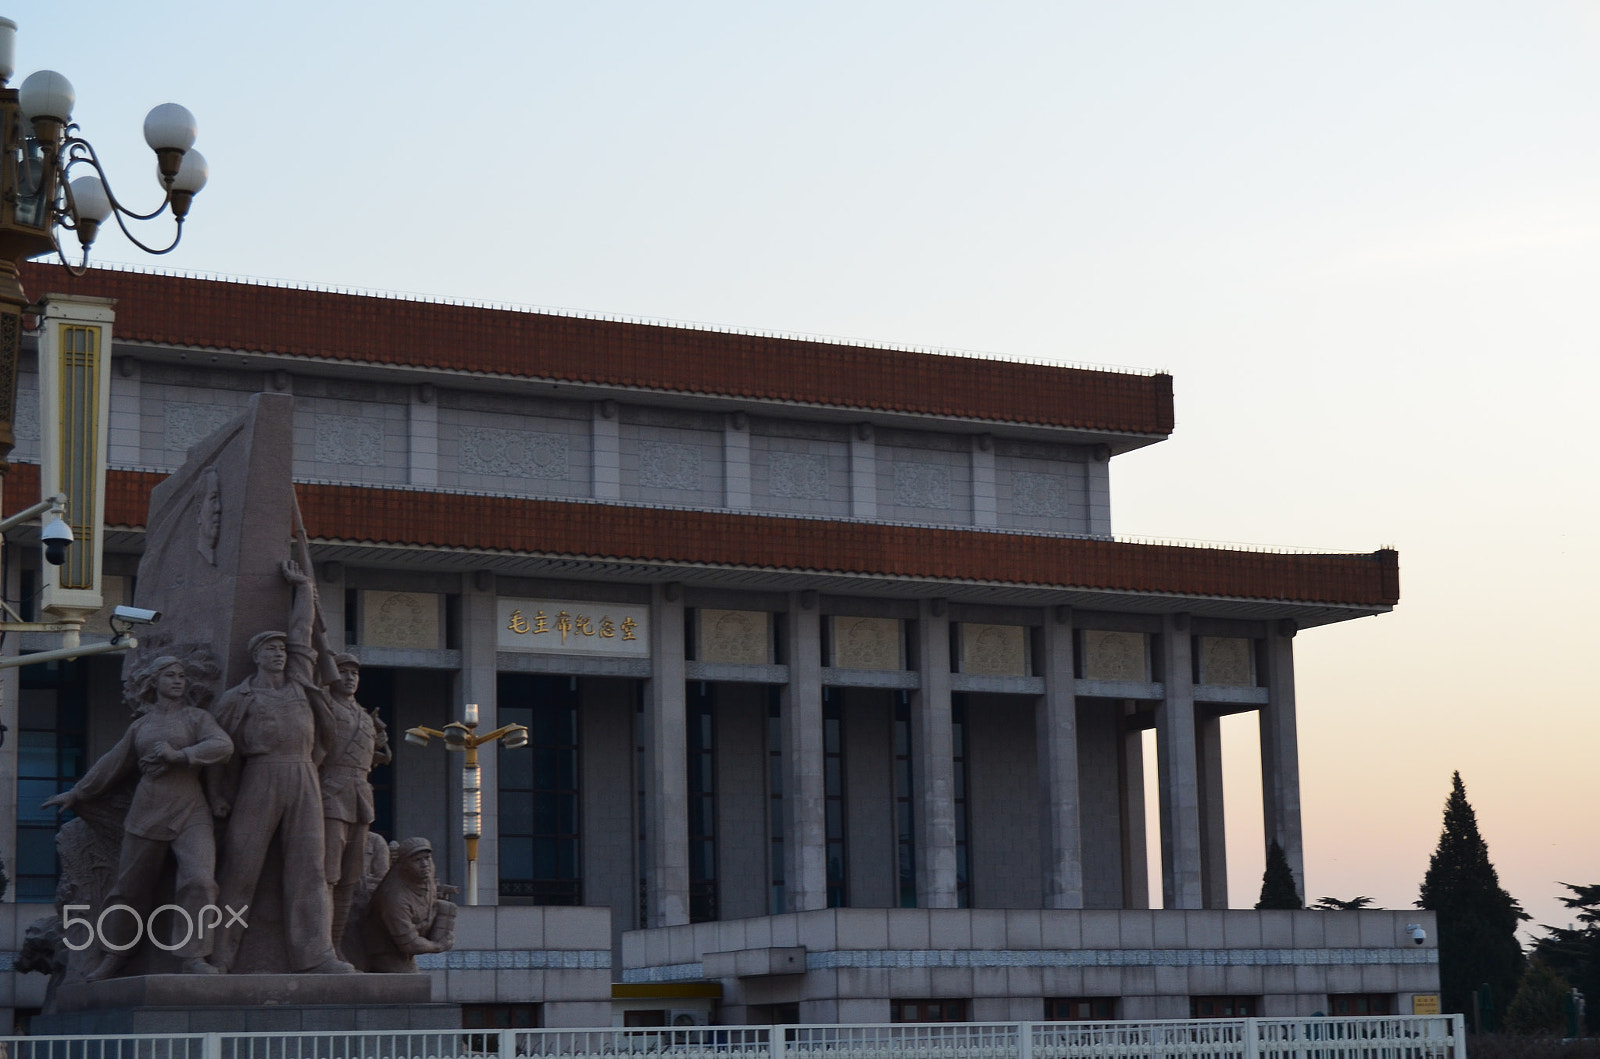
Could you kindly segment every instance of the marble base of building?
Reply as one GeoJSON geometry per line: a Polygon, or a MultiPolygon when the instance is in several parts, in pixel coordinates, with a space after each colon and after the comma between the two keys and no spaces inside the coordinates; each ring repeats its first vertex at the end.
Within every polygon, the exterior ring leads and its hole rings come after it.
{"type": "Polygon", "coordinates": [[[897,1006],[954,1000],[966,1022],[1053,1019],[1074,1002],[1101,1017],[1138,1020],[1185,1018],[1203,1014],[1243,1014],[1268,1017],[1331,1014],[1343,1004],[1374,1014],[1411,1014],[1413,996],[1438,992],[1438,955],[1432,912],[1415,911],[1095,910],[831,909],[625,932],[621,981],[639,984],[715,980],[722,985],[722,1023],[753,1023],[784,1012],[805,1023],[881,1023],[897,1019],[897,1006]],[[1419,946],[1408,927],[1420,923],[1429,935],[1419,946]]]}

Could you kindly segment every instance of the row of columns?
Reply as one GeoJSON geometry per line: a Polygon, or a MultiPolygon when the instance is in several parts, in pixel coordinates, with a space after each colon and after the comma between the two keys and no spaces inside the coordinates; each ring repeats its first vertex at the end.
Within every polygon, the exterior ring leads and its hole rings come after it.
{"type": "MultiPolygon", "coordinates": [[[[1160,641],[1163,694],[1155,710],[1162,867],[1162,906],[1169,908],[1227,908],[1219,718],[1197,711],[1187,615],[1164,616],[1160,641]]],[[[689,922],[689,862],[687,816],[685,606],[679,585],[656,585],[651,592],[651,678],[646,682],[643,741],[645,926],[670,926],[689,922]]],[[[823,726],[822,619],[815,592],[794,592],[788,596],[783,649],[789,677],[781,692],[785,891],[790,911],[827,907],[823,726]]],[[[942,600],[921,601],[910,644],[920,684],[910,695],[918,902],[924,908],[957,906],[956,800],[952,747],[950,618],[942,600]]],[[[1084,843],[1081,821],[1073,619],[1069,607],[1047,612],[1036,666],[1045,686],[1035,705],[1043,904],[1051,908],[1084,908],[1084,843]]],[[[1269,627],[1263,652],[1268,702],[1259,709],[1265,841],[1278,841],[1304,894],[1291,627],[1269,627]]],[[[493,585],[467,595],[461,701],[478,701],[484,729],[495,725],[495,621],[493,585]]],[[[1124,817],[1132,819],[1123,841],[1124,904],[1144,905],[1140,755],[1136,739],[1127,751],[1124,817]]],[[[484,858],[494,858],[494,755],[486,755],[484,767],[484,858]]],[[[484,863],[482,878],[494,880],[493,863],[484,863]]]]}

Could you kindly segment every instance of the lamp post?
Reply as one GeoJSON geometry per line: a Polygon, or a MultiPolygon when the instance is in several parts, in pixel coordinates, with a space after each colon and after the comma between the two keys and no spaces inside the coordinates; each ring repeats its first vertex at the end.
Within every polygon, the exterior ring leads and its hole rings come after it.
{"type": "Polygon", "coordinates": [[[528,729],[522,725],[510,724],[480,735],[475,732],[479,721],[478,703],[468,703],[464,709],[464,721],[452,721],[442,731],[421,726],[408,729],[405,734],[406,743],[426,747],[435,738],[441,739],[447,751],[463,752],[462,795],[462,833],[465,841],[467,860],[466,898],[469,906],[478,906],[478,843],[481,836],[481,771],[478,760],[479,746],[502,741],[508,750],[522,748],[528,745],[528,729]]]}
{"type": "MultiPolygon", "coordinates": [[[[151,110],[144,121],[144,138],[155,154],[163,199],[155,209],[143,214],[126,207],[111,191],[96,150],[71,119],[76,93],[67,78],[51,70],[36,71],[12,89],[17,23],[0,17],[0,475],[13,448],[17,381],[24,315],[31,307],[19,278],[22,262],[54,252],[71,274],[82,275],[87,269],[89,249],[104,222],[112,217],[134,245],[152,254],[166,254],[177,246],[193,199],[207,181],[207,162],[192,146],[197,132],[194,116],[178,103],[164,103],[151,110]],[[150,221],[170,211],[176,226],[170,243],[163,247],[145,244],[131,232],[128,221],[150,221]],[[82,252],[77,263],[70,262],[59,237],[62,230],[74,232],[82,252]]],[[[64,649],[31,659],[36,662],[130,647],[134,640],[119,636],[114,646],[77,647],[79,620],[54,623],[0,622],[0,630],[62,631],[64,649]]],[[[92,520],[100,517],[91,498],[84,504],[81,497],[65,515],[92,520]]],[[[51,508],[55,518],[46,530],[67,528],[59,502],[51,508]]],[[[103,474],[102,457],[89,453],[98,473],[103,474]]],[[[51,555],[48,561],[59,567],[63,558],[51,555]]]]}
{"type": "Polygon", "coordinates": [[[144,136],[157,158],[157,177],[165,195],[159,205],[147,214],[128,209],[111,191],[97,153],[70,118],[76,95],[70,82],[58,72],[43,70],[29,75],[18,88],[10,88],[17,23],[0,17],[0,471],[14,445],[15,396],[23,314],[29,304],[18,274],[22,261],[54,252],[75,276],[86,271],[89,249],[103,223],[112,217],[134,245],[152,254],[165,254],[177,247],[194,196],[207,182],[207,162],[193,147],[196,130],[193,114],[176,103],[164,103],[151,110],[144,123],[144,136]],[[141,242],[131,231],[127,221],[151,221],[169,210],[177,226],[170,244],[160,248],[141,242]],[[69,262],[58,233],[73,230],[82,249],[79,263],[69,262]]]}

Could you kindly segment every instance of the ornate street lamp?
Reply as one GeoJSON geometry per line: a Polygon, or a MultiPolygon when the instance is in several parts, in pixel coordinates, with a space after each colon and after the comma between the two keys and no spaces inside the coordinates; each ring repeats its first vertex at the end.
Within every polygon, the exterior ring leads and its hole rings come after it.
{"type": "Polygon", "coordinates": [[[443,731],[425,727],[416,727],[406,730],[406,743],[426,747],[435,738],[442,739],[447,751],[463,752],[462,792],[463,796],[462,829],[466,847],[467,863],[466,897],[468,905],[478,906],[478,845],[481,834],[481,771],[478,760],[478,747],[501,740],[507,749],[518,749],[528,746],[528,729],[522,725],[510,724],[481,735],[475,733],[479,718],[478,704],[470,703],[465,705],[464,722],[450,722],[443,731]]]}
{"type": "Polygon", "coordinates": [[[205,184],[208,172],[204,158],[194,149],[195,121],[188,109],[173,103],[160,104],[148,114],[143,135],[157,156],[157,175],[165,196],[155,210],[143,214],[127,208],[108,188],[105,171],[94,149],[70,118],[75,96],[71,83],[60,73],[39,70],[25,79],[18,90],[10,87],[17,23],[0,17],[0,471],[14,444],[15,393],[23,314],[28,304],[18,276],[22,261],[55,252],[72,274],[81,275],[87,268],[89,248],[103,223],[111,217],[135,245],[152,254],[166,254],[177,246],[193,197],[205,184]],[[152,220],[169,210],[177,226],[170,244],[160,248],[140,241],[127,222],[152,220]],[[62,230],[75,231],[82,255],[76,264],[69,261],[58,234],[62,230]]]}

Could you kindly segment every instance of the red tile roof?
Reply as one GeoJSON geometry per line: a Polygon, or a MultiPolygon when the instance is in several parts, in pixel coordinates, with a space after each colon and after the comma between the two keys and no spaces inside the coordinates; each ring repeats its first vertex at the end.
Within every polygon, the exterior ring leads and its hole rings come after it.
{"type": "MultiPolygon", "coordinates": [[[[493,550],[600,560],[711,564],[799,571],[996,582],[1011,584],[1364,606],[1393,606],[1399,598],[1397,553],[1387,550],[1366,554],[1288,554],[1036,536],[1015,533],[946,529],[549,500],[303,484],[296,486],[309,533],[315,538],[412,547],[493,550]]],[[[107,478],[107,523],[138,528],[146,519],[149,491],[164,475],[111,470],[107,478]]],[[[5,512],[18,511],[38,495],[38,468],[19,463],[5,481],[5,512]]]]}
{"type": "Polygon", "coordinates": [[[93,270],[78,280],[59,267],[27,263],[21,279],[31,298],[54,292],[117,298],[115,334],[118,339],[179,346],[246,351],[677,392],[1144,435],[1170,435],[1174,422],[1171,377],[1019,363],[761,336],[132,272],[93,270]]]}

